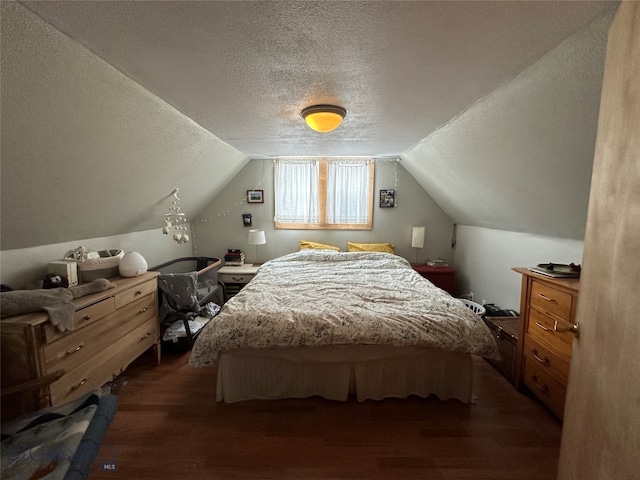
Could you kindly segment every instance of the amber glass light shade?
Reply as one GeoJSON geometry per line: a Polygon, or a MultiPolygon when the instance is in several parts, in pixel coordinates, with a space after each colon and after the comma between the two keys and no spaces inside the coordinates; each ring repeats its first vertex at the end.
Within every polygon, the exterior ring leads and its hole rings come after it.
{"type": "Polygon", "coordinates": [[[334,130],[339,126],[346,115],[346,110],[341,107],[329,105],[316,105],[305,108],[301,113],[308,126],[315,131],[323,133],[329,132],[334,130]]]}

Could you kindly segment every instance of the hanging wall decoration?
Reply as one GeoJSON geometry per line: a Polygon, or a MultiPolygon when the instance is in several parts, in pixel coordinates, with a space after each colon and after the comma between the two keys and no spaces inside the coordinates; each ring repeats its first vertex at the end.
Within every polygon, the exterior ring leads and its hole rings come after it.
{"type": "Polygon", "coordinates": [[[244,214],[242,214],[243,224],[246,227],[251,227],[252,225],[252,214],[246,213],[244,214]]]}
{"type": "Polygon", "coordinates": [[[264,203],[263,190],[257,190],[253,189],[255,190],[247,190],[247,203],[264,203]]]}
{"type": "Polygon", "coordinates": [[[179,189],[175,188],[171,194],[174,198],[172,205],[169,209],[169,212],[165,214],[164,225],[162,231],[164,235],[170,235],[172,227],[175,231],[172,237],[174,241],[179,244],[187,243],[190,239],[188,234],[186,233],[188,229],[187,224],[187,220],[184,213],[180,211],[181,209],[178,205],[179,199],[178,195],[179,189]]]}
{"type": "Polygon", "coordinates": [[[380,202],[379,206],[382,208],[395,207],[395,189],[385,189],[380,191],[380,202]]]}

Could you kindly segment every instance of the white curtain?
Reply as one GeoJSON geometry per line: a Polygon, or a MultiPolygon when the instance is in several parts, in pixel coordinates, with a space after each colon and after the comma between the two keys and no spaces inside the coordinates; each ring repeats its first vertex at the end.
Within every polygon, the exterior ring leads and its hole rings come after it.
{"type": "Polygon", "coordinates": [[[275,200],[275,221],[283,223],[296,223],[315,224],[319,223],[318,193],[319,177],[319,160],[275,160],[274,178],[275,200]]]}
{"type": "Polygon", "coordinates": [[[332,224],[368,224],[369,203],[370,199],[369,182],[369,166],[372,161],[352,160],[333,160],[328,163],[327,180],[327,223],[332,224]]]}

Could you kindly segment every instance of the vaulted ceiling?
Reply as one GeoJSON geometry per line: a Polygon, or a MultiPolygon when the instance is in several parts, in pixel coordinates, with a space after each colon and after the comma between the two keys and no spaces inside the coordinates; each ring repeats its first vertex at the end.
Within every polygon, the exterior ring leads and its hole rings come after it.
{"type": "Polygon", "coordinates": [[[182,205],[196,216],[250,158],[289,156],[356,156],[397,157],[455,223],[569,238],[583,238],[607,30],[618,1],[100,1],[35,1],[3,2],[2,49],[2,249],[105,236],[156,228],[162,202],[175,186],[189,192],[182,205]],[[349,112],[341,127],[328,135],[309,131],[299,113],[304,107],[319,103],[338,104],[349,112]],[[68,209],[69,195],[61,185],[73,185],[73,199],[82,199],[83,209],[68,209]]]}
{"type": "Polygon", "coordinates": [[[552,48],[611,8],[612,2],[585,1],[305,1],[127,1],[111,2],[71,1],[22,1],[28,8],[227,143],[252,158],[300,155],[361,155],[386,156],[401,155],[466,108],[524,70],[552,48]],[[329,135],[312,134],[301,120],[300,111],[307,106],[322,103],[338,104],[349,112],[342,127],[329,135]]]}

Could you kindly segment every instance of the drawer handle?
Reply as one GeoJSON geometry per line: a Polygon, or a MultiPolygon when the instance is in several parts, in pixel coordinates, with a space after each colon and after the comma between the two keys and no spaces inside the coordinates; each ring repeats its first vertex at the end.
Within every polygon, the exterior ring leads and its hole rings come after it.
{"type": "Polygon", "coordinates": [[[556,300],[546,296],[543,294],[539,294],[539,297],[546,301],[557,303],[557,301],[556,300]]]}
{"type": "Polygon", "coordinates": [[[137,290],[135,293],[136,297],[137,295],[141,295],[142,293],[142,291],[141,290],[137,290]]]}
{"type": "Polygon", "coordinates": [[[78,383],[78,384],[71,387],[71,391],[73,391],[79,388],[85,384],[88,380],[89,379],[85,377],[82,381],[78,383]]]}
{"type": "Polygon", "coordinates": [[[557,319],[556,321],[555,319],[554,324],[553,331],[557,333],[563,333],[570,332],[574,334],[577,339],[579,336],[579,323],[571,324],[570,323],[566,326],[559,326],[557,319]]]}
{"type": "Polygon", "coordinates": [[[243,281],[243,277],[232,277],[232,281],[233,280],[237,282],[243,281]]]}
{"type": "Polygon", "coordinates": [[[143,308],[139,310],[138,310],[137,314],[141,314],[146,312],[149,309],[146,307],[144,308],[143,308]]]}
{"type": "Polygon", "coordinates": [[[548,395],[549,395],[549,389],[547,385],[540,385],[538,382],[537,376],[535,375],[534,374],[531,378],[536,386],[543,394],[548,395]]]}
{"type": "Polygon", "coordinates": [[[533,349],[532,352],[533,355],[536,360],[540,363],[546,366],[548,366],[550,365],[550,361],[548,357],[540,357],[538,354],[538,353],[537,349],[533,349]]]}
{"type": "Polygon", "coordinates": [[[539,322],[536,322],[536,326],[537,326],[546,332],[556,333],[554,331],[554,329],[546,327],[546,326],[539,322]]]}
{"type": "Polygon", "coordinates": [[[150,337],[151,336],[151,332],[149,330],[144,336],[140,338],[140,341],[144,340],[150,337]]]}
{"type": "Polygon", "coordinates": [[[79,351],[85,347],[85,345],[83,344],[79,344],[77,347],[67,352],[68,355],[73,354],[79,351]]]}
{"type": "Polygon", "coordinates": [[[83,321],[87,321],[91,319],[91,315],[87,315],[89,314],[85,315],[82,319],[83,321]]]}

